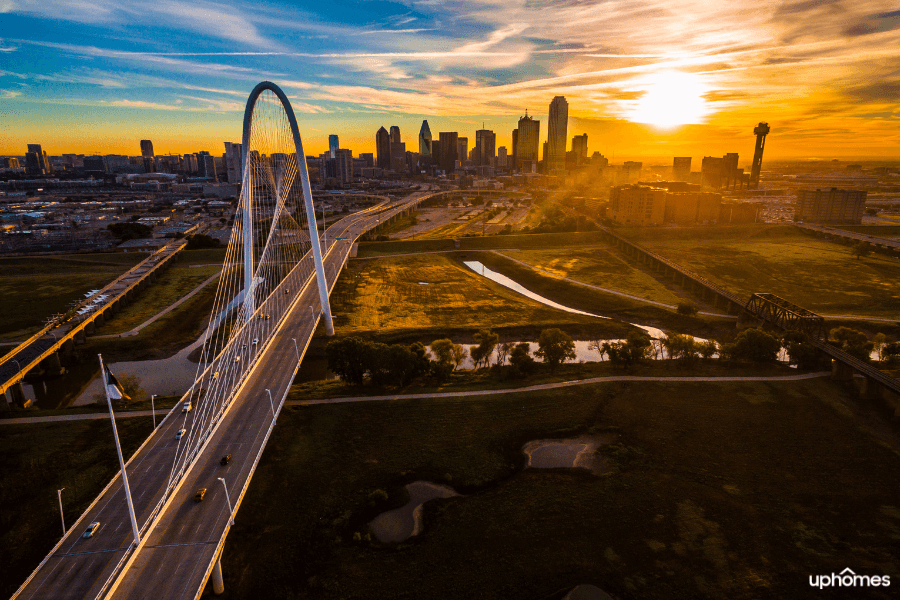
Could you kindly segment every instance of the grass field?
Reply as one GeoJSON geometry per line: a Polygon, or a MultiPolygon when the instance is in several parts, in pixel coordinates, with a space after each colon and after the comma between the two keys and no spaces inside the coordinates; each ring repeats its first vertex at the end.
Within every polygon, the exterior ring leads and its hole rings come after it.
{"type": "MultiPolygon", "coordinates": [[[[98,420],[29,425],[0,425],[0,452],[3,456],[3,476],[0,480],[0,560],[4,566],[0,578],[0,595],[9,598],[60,538],[61,530],[57,490],[63,488],[62,498],[67,527],[71,527],[77,518],[115,474],[119,467],[109,420],[98,420]]],[[[152,431],[152,418],[135,417],[116,421],[124,455],[129,457],[152,431]]]]}
{"type": "Polygon", "coordinates": [[[682,300],[653,277],[635,268],[611,251],[608,246],[594,246],[596,247],[530,250],[502,250],[501,254],[559,276],[597,286],[615,290],[659,302],[674,305],[682,300]]]}
{"type": "Polygon", "coordinates": [[[403,256],[364,261],[351,261],[341,276],[331,296],[332,310],[338,335],[376,333],[383,336],[409,334],[440,337],[463,333],[467,335],[481,327],[537,329],[565,325],[605,330],[611,337],[624,337],[631,328],[626,325],[563,312],[539,304],[479,276],[458,262],[442,255],[403,256]]]}
{"type": "Polygon", "coordinates": [[[45,319],[58,312],[64,311],[69,303],[82,298],[87,291],[101,288],[145,258],[147,254],[123,253],[85,254],[39,257],[17,257],[0,259],[0,314],[4,314],[0,326],[0,335],[5,339],[15,339],[24,337],[40,329],[45,319]]]}
{"type": "MultiPolygon", "coordinates": [[[[98,335],[116,334],[128,331],[149,319],[183,297],[220,270],[219,266],[191,266],[176,264],[162,273],[156,281],[137,296],[134,302],[126,306],[109,321],[97,330],[98,335]]],[[[207,286],[214,288],[216,284],[215,280],[207,286]]]]}
{"type": "Polygon", "coordinates": [[[620,232],[626,237],[734,291],[747,296],[755,292],[773,293],[820,314],[892,317],[900,315],[900,261],[877,254],[858,260],[848,246],[821,240],[790,227],[776,226],[664,229],[624,229],[620,232]]]}
{"type": "MultiPolygon", "coordinates": [[[[210,314],[216,291],[216,282],[212,282],[190,299],[145,328],[138,335],[121,338],[101,339],[88,337],[86,345],[77,347],[77,352],[88,360],[96,360],[96,354],[101,353],[108,362],[136,360],[154,360],[170,357],[198,338],[204,329],[210,314]]],[[[109,321],[109,327],[116,326],[116,316],[109,321]]]]}
{"type": "MultiPolygon", "coordinates": [[[[570,390],[459,399],[397,401],[285,408],[238,515],[222,557],[227,594],[233,598],[561,598],[567,588],[589,582],[622,599],[739,598],[810,598],[809,575],[852,568],[857,573],[899,575],[897,545],[900,535],[900,510],[895,489],[899,455],[856,425],[846,391],[826,379],[800,382],[756,383],[603,384],[570,390]],[[568,437],[593,431],[617,434],[617,442],[601,449],[613,466],[611,474],[597,477],[580,470],[526,470],[520,448],[527,440],[568,437]],[[365,523],[379,512],[405,503],[401,485],[422,479],[451,485],[464,496],[425,504],[423,533],[388,548],[367,540],[365,523]],[[388,491],[388,501],[376,504],[369,495],[379,489],[388,491]]],[[[890,589],[872,588],[866,598],[893,598],[890,589]]]]}
{"type": "MultiPolygon", "coordinates": [[[[566,247],[587,244],[596,244],[601,242],[603,237],[601,232],[577,232],[567,233],[504,235],[461,237],[459,241],[461,250],[488,249],[566,247]]],[[[426,239],[422,240],[375,242],[360,243],[358,257],[373,257],[396,254],[453,250],[457,247],[452,239],[426,239]]]]}

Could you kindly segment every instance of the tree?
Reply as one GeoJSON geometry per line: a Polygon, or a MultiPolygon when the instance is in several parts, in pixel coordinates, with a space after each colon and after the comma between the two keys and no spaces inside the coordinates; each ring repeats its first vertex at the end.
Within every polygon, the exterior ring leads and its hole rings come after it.
{"type": "Polygon", "coordinates": [[[325,348],[325,352],[329,370],[336,374],[342,381],[356,385],[362,385],[368,368],[367,364],[369,351],[369,344],[363,340],[355,337],[329,341],[325,348]]]}
{"type": "Polygon", "coordinates": [[[860,241],[853,246],[853,251],[856,256],[858,260],[862,258],[870,255],[872,251],[871,247],[868,242],[860,241]]]}
{"type": "Polygon", "coordinates": [[[754,328],[743,330],[735,339],[732,357],[737,360],[753,362],[773,362],[777,360],[778,353],[781,348],[781,344],[778,339],[761,330],[754,328]]]}
{"type": "Polygon", "coordinates": [[[713,340],[705,340],[698,343],[698,350],[700,355],[705,359],[710,359],[718,351],[718,347],[717,343],[713,340]]]}
{"type": "Polygon", "coordinates": [[[550,365],[551,371],[555,371],[556,367],[563,362],[567,360],[574,360],[576,357],[574,342],[570,336],[558,328],[551,328],[542,330],[537,340],[539,348],[535,353],[545,363],[550,365]]]}
{"type": "Polygon", "coordinates": [[[186,249],[216,248],[221,246],[221,242],[216,238],[203,234],[196,234],[188,237],[188,243],[186,249]]]}
{"type": "Polygon", "coordinates": [[[884,361],[883,349],[885,345],[886,341],[886,337],[884,333],[877,333],[873,339],[874,350],[877,354],[879,361],[884,361]]]}
{"type": "Polygon", "coordinates": [[[152,231],[152,227],[138,223],[125,222],[127,223],[113,223],[108,225],[107,228],[115,237],[122,241],[127,241],[132,239],[145,238],[151,235],[152,231]]]}
{"type": "Polygon", "coordinates": [[[510,352],[510,362],[521,374],[526,375],[533,371],[535,362],[533,358],[530,354],[530,345],[526,342],[522,342],[515,345],[510,352]]]}
{"type": "Polygon", "coordinates": [[[511,351],[514,346],[514,344],[510,342],[506,342],[498,345],[496,349],[497,355],[496,365],[504,365],[511,351]]]}
{"type": "Polygon", "coordinates": [[[476,369],[483,365],[486,366],[490,363],[490,358],[499,340],[499,335],[492,332],[488,329],[483,329],[472,336],[477,345],[471,348],[469,353],[476,369]]]}
{"type": "Polygon", "coordinates": [[[681,360],[683,362],[688,362],[696,358],[698,354],[698,350],[696,341],[692,336],[681,334],[668,334],[662,341],[664,347],[669,358],[681,360]]]}
{"type": "Polygon", "coordinates": [[[685,316],[693,316],[698,313],[698,309],[694,304],[683,302],[681,302],[676,305],[676,309],[679,314],[685,316]]]}
{"type": "Polygon", "coordinates": [[[883,361],[890,365],[894,365],[900,362],[900,342],[889,342],[884,344],[881,350],[881,356],[883,361]]]}
{"type": "Polygon", "coordinates": [[[854,357],[867,362],[870,360],[870,355],[874,347],[874,343],[869,341],[866,335],[862,332],[846,327],[843,326],[832,329],[829,333],[829,341],[840,349],[854,357]]]}

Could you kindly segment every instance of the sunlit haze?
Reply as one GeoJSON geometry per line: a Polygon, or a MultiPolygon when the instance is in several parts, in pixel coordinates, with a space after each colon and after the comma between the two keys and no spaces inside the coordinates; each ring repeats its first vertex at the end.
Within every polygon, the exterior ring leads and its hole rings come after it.
{"type": "Polygon", "coordinates": [[[542,122],[542,137],[546,131],[548,103],[557,94],[569,99],[569,134],[588,133],[590,149],[620,158],[752,152],[752,129],[759,121],[769,122],[773,132],[767,151],[769,157],[894,157],[900,154],[900,11],[895,1],[820,0],[713,3],[702,0],[669,1],[565,2],[505,0],[305,3],[180,0],[137,2],[117,0],[0,0],[3,24],[0,42],[0,153],[23,155],[26,142],[40,143],[52,155],[66,152],[138,154],[138,139],[153,139],[157,154],[221,150],[223,140],[239,141],[245,98],[257,81],[272,80],[289,93],[308,154],[323,152],[331,133],[355,153],[374,151],[376,129],[396,125],[411,140],[426,117],[433,131],[456,131],[471,137],[482,122],[497,133],[497,145],[510,146],[515,121],[527,110],[542,122]]]}

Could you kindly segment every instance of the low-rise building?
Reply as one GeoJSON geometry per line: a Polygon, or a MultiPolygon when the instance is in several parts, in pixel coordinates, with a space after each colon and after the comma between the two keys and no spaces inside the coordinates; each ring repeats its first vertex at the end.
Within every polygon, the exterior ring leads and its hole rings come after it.
{"type": "Polygon", "coordinates": [[[628,185],[614,187],[610,191],[610,197],[608,215],[615,222],[626,225],[646,226],[651,225],[662,225],[664,222],[666,202],[666,190],[647,186],[628,185]]]}
{"type": "Polygon", "coordinates": [[[812,190],[808,189],[798,190],[796,206],[795,219],[803,222],[826,223],[860,224],[864,213],[867,191],[832,188],[826,190],[820,189],[812,190]]]}

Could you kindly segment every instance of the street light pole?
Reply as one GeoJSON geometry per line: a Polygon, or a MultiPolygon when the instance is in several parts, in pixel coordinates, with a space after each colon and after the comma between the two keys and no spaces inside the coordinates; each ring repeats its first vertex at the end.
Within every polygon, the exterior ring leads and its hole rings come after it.
{"type": "Polygon", "coordinates": [[[226,483],[224,478],[220,477],[218,479],[222,484],[225,491],[226,496],[226,500],[229,508],[229,524],[234,526],[233,514],[233,510],[231,505],[226,483]]]}
{"type": "Polygon", "coordinates": [[[274,405],[273,401],[272,396],[270,389],[266,389],[270,402],[270,406],[272,411],[273,417],[274,419],[275,415],[274,405]]]}
{"type": "Polygon", "coordinates": [[[300,356],[298,344],[296,338],[292,338],[293,342],[294,342],[295,348],[297,354],[298,362],[301,360],[301,356],[300,356]]]}
{"type": "Polygon", "coordinates": [[[151,395],[151,404],[153,420],[153,426],[154,430],[156,429],[155,410],[155,404],[154,402],[156,395],[151,395]]]}
{"type": "Polygon", "coordinates": [[[62,524],[63,536],[65,536],[66,530],[64,518],[63,509],[61,498],[61,493],[66,488],[58,489],[58,496],[60,512],[61,520],[62,524]]]}

